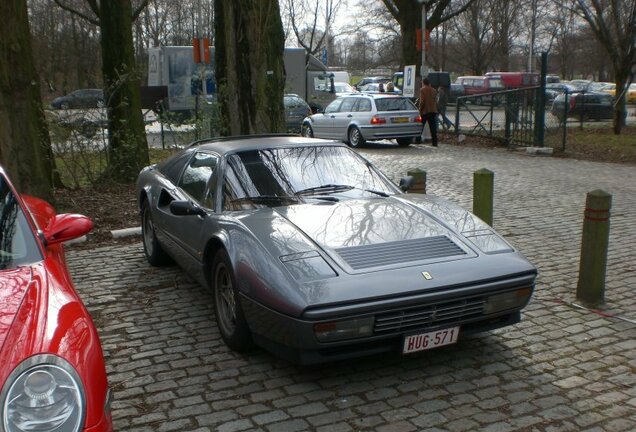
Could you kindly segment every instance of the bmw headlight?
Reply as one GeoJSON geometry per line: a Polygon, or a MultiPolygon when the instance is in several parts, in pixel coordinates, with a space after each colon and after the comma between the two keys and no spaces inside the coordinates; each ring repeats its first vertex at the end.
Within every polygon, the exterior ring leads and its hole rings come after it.
{"type": "Polygon", "coordinates": [[[2,404],[2,423],[1,432],[25,432],[30,431],[45,432],[49,431],[64,432],[75,432],[81,430],[83,426],[85,412],[85,398],[82,383],[76,371],[68,362],[61,358],[53,355],[37,355],[24,361],[11,373],[0,394],[0,400],[2,404]]]}

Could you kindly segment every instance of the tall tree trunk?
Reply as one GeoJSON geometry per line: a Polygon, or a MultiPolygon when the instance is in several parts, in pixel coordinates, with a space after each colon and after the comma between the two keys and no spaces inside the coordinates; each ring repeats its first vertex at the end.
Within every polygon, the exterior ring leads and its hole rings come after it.
{"type": "MultiPolygon", "coordinates": [[[[405,65],[416,65],[417,76],[420,76],[421,62],[421,52],[416,51],[417,37],[417,30],[421,28],[422,16],[422,4],[426,9],[425,28],[431,31],[441,24],[460,14],[469,7],[474,0],[464,0],[463,4],[455,7],[451,4],[451,0],[424,0],[423,2],[419,0],[383,0],[384,4],[399,24],[402,36],[402,55],[405,65]]],[[[431,65],[427,60],[427,66],[431,65]]]]}
{"type": "Polygon", "coordinates": [[[219,102],[223,128],[221,135],[237,135],[283,131],[285,126],[283,104],[285,76],[283,59],[284,51],[284,36],[279,7],[278,0],[215,0],[215,32],[216,36],[215,49],[216,79],[219,84],[219,102]]]}
{"type": "Polygon", "coordinates": [[[42,107],[39,82],[32,55],[26,0],[1,0],[0,5],[0,78],[0,159],[19,191],[50,200],[52,195],[54,163],[48,131],[42,107]]]}
{"type": "Polygon", "coordinates": [[[126,181],[134,180],[142,168],[150,162],[140,99],[140,77],[135,65],[134,48],[132,33],[132,9],[130,0],[110,1],[100,1],[100,18],[102,57],[102,67],[105,97],[107,102],[109,135],[109,174],[115,179],[126,181]]]}

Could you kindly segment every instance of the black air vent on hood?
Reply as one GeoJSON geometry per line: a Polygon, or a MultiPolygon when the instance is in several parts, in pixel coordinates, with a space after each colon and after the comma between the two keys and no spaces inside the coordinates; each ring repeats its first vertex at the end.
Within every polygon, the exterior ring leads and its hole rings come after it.
{"type": "Polygon", "coordinates": [[[334,250],[355,270],[364,269],[381,266],[461,255],[466,255],[466,252],[459,247],[450,239],[446,235],[426,238],[359,246],[339,248],[334,250]]]}

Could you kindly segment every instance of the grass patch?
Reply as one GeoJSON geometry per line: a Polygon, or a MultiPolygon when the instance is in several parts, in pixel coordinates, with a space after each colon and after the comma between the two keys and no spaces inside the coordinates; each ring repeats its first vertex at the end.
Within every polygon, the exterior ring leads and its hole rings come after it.
{"type": "Polygon", "coordinates": [[[568,128],[566,141],[564,150],[562,147],[562,137],[558,136],[550,136],[546,141],[546,145],[551,146],[554,150],[556,156],[568,157],[596,161],[619,163],[636,164],[636,127],[631,126],[623,128],[620,135],[614,135],[612,128],[568,128]]]}

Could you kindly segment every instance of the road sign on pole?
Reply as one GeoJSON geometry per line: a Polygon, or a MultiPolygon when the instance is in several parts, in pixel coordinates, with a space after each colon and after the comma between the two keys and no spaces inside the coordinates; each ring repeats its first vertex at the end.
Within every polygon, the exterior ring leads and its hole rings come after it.
{"type": "Polygon", "coordinates": [[[416,65],[409,65],[404,67],[404,72],[403,95],[409,97],[415,97],[415,85],[416,65]]]}

